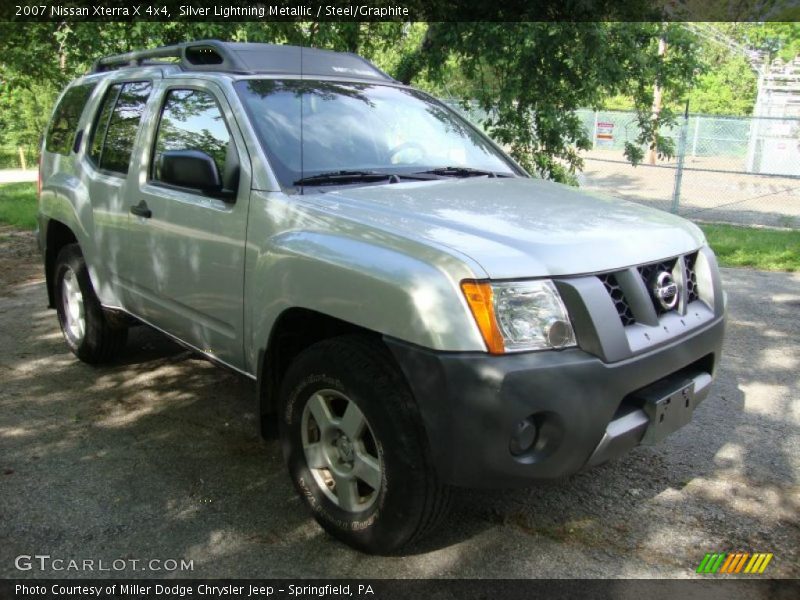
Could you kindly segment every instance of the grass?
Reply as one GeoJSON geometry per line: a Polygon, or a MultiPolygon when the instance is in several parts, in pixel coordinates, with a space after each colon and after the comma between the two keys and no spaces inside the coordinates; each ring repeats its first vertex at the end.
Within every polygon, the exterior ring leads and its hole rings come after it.
{"type": "Polygon", "coordinates": [[[11,225],[23,229],[34,229],[36,225],[36,214],[37,208],[35,183],[11,183],[0,185],[0,223],[11,225]]]}
{"type": "Polygon", "coordinates": [[[700,224],[710,245],[716,254],[720,265],[730,267],[748,267],[763,270],[800,271],[800,230],[779,230],[716,224],[700,224]]]}
{"type": "MultiPolygon", "coordinates": [[[[717,224],[700,224],[711,246],[716,253],[721,266],[736,267],[748,267],[765,270],[800,271],[800,230],[778,230],[717,224]]],[[[25,229],[34,229],[36,225],[36,183],[14,183],[12,184],[0,184],[0,222],[25,229]]]]}

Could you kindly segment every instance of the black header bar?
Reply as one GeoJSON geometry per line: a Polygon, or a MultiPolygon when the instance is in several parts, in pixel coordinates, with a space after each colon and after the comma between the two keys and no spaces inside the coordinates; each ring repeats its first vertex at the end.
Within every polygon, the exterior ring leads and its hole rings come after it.
{"type": "Polygon", "coordinates": [[[433,600],[469,600],[501,598],[507,600],[582,598],[590,600],[610,598],[646,598],[650,600],[685,598],[702,598],[706,600],[793,600],[800,596],[800,583],[796,580],[773,580],[758,578],[723,578],[710,576],[693,580],[456,580],[302,580],[221,580],[169,579],[156,580],[92,579],[57,580],[53,579],[0,580],[0,597],[4,600],[82,600],[88,598],[100,600],[175,600],[229,600],[243,598],[251,600],[395,600],[409,598],[423,598],[433,600]]]}
{"type": "Polygon", "coordinates": [[[484,0],[302,0],[234,1],[214,0],[110,0],[92,1],[8,0],[0,5],[0,21],[38,22],[45,21],[68,22],[91,21],[233,22],[254,21],[272,22],[281,21],[505,21],[510,22],[533,21],[785,21],[800,21],[800,0],[509,0],[501,2],[488,2],[484,0]]]}

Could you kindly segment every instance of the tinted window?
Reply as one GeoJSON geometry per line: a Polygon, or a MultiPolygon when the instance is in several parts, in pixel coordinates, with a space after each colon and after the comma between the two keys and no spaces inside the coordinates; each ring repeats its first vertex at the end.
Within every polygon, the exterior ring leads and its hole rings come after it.
{"type": "Polygon", "coordinates": [[[132,82],[112,85],[107,92],[93,134],[90,150],[90,157],[97,166],[102,169],[123,174],[127,173],[139,125],[151,88],[150,82],[132,82]]]}
{"type": "Polygon", "coordinates": [[[181,150],[194,150],[203,152],[212,157],[224,182],[226,178],[226,164],[230,165],[232,159],[231,154],[235,152],[224,118],[214,97],[207,92],[183,89],[169,91],[165,100],[156,140],[154,159],[153,179],[160,180],[159,167],[162,153],[166,151],[181,150]]]}
{"type": "Polygon", "coordinates": [[[383,85],[311,81],[244,80],[235,84],[277,177],[284,187],[292,187],[301,177],[347,170],[367,170],[385,173],[412,174],[445,167],[465,167],[513,175],[515,170],[505,157],[481,134],[450,109],[413,90],[383,85]]]}
{"type": "Polygon", "coordinates": [[[66,155],[70,153],[74,142],[77,125],[85,104],[97,83],[90,83],[75,86],[66,91],[53,116],[46,139],[46,151],[66,155]]]}
{"type": "Polygon", "coordinates": [[[101,161],[103,145],[106,135],[111,114],[122,86],[122,84],[116,84],[109,87],[106,93],[92,133],[92,138],[90,143],[89,156],[92,161],[95,165],[99,166],[101,161]]]}

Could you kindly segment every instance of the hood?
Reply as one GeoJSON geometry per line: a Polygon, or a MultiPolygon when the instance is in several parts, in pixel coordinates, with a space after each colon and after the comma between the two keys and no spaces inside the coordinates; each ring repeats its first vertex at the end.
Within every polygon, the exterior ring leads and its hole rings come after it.
{"type": "Polygon", "coordinates": [[[339,216],[403,236],[444,246],[466,255],[479,264],[491,279],[573,275],[613,270],[637,264],[652,262],[695,250],[704,243],[702,232],[686,220],[665,212],[544,180],[523,178],[465,178],[340,189],[334,192],[305,197],[310,201],[339,216]]]}

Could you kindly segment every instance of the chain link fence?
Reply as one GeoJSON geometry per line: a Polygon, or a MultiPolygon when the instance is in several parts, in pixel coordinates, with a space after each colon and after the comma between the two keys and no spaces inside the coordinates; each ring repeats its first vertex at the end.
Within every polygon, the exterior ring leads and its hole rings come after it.
{"type": "Polygon", "coordinates": [[[668,160],[645,161],[636,167],[631,166],[623,155],[625,141],[635,141],[637,130],[635,114],[628,112],[586,110],[578,112],[594,147],[584,154],[585,166],[578,179],[582,187],[604,192],[680,214],[692,219],[737,224],[800,228],[800,118],[728,117],[701,115],[682,116],[675,127],[662,130],[662,134],[673,138],[676,155],[668,160]]]}
{"type": "MultiPolygon", "coordinates": [[[[676,213],[694,220],[800,229],[800,118],[730,117],[693,114],[680,117],[675,127],[662,129],[661,134],[672,138],[676,154],[671,159],[650,161],[645,147],[645,160],[634,168],[624,156],[625,142],[634,142],[639,132],[634,112],[579,110],[578,114],[593,147],[583,154],[584,168],[578,177],[580,186],[676,213]]],[[[488,116],[475,105],[465,108],[454,99],[447,103],[475,123],[479,124],[488,116]]]]}

